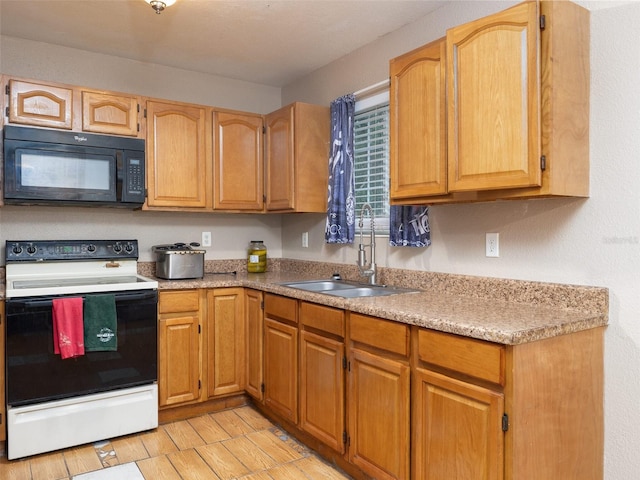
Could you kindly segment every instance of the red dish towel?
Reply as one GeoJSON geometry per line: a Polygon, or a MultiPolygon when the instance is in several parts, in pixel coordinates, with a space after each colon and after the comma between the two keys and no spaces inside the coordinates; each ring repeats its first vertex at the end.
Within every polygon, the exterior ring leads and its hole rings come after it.
{"type": "Polygon", "coordinates": [[[63,359],[84,355],[83,299],[80,297],[67,297],[53,300],[53,334],[54,352],[61,355],[62,360],[63,359]]]}

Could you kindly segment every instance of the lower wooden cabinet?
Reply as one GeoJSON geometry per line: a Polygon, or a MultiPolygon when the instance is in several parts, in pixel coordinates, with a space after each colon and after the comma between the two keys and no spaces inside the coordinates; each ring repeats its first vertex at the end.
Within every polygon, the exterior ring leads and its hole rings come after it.
{"type": "Polygon", "coordinates": [[[200,370],[201,333],[200,294],[198,290],[178,290],[174,291],[160,291],[159,298],[158,368],[159,372],[158,385],[160,407],[195,401],[199,400],[201,383],[200,370]]]}
{"type": "Polygon", "coordinates": [[[413,423],[415,432],[414,475],[415,480],[448,479],[501,480],[503,476],[504,433],[501,428],[504,411],[504,397],[502,393],[465,382],[423,369],[417,369],[414,377],[415,381],[413,398],[415,415],[413,423]]]}
{"type": "Polygon", "coordinates": [[[298,424],[298,337],[297,314],[297,300],[270,294],[266,294],[264,300],[264,398],[264,405],[294,424],[298,424]]]}
{"type": "Polygon", "coordinates": [[[345,419],[345,368],[346,364],[344,339],[345,321],[345,314],[342,310],[301,301],[300,308],[300,382],[299,388],[300,414],[299,427],[339,453],[344,453],[346,440],[345,419]]]}
{"type": "Polygon", "coordinates": [[[300,435],[349,472],[381,480],[529,480],[550,479],[603,480],[603,328],[596,328],[518,345],[504,345],[422,328],[251,289],[228,288],[209,290],[160,291],[159,378],[160,406],[166,408],[247,392],[268,413],[300,435]]]}
{"type": "Polygon", "coordinates": [[[262,402],[263,398],[263,330],[263,293],[257,290],[245,289],[245,330],[246,334],[245,343],[245,348],[246,382],[245,389],[247,393],[258,402],[262,402]]]}
{"type": "Polygon", "coordinates": [[[348,383],[349,461],[377,480],[408,479],[410,460],[410,385],[409,348],[409,326],[352,313],[349,318],[350,341],[348,383]]]}
{"type": "Polygon", "coordinates": [[[242,288],[224,288],[207,291],[207,369],[208,373],[207,390],[209,398],[222,395],[241,393],[245,388],[245,344],[244,293],[242,288]]]}

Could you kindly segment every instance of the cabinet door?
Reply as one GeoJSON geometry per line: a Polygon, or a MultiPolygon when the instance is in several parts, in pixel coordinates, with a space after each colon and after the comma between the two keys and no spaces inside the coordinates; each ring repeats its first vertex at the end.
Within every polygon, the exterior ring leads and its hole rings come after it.
{"type": "Polygon", "coordinates": [[[5,328],[4,301],[0,301],[0,441],[6,440],[6,413],[5,390],[5,328]]]}
{"type": "Polygon", "coordinates": [[[410,372],[408,364],[353,348],[350,353],[350,366],[348,396],[349,412],[349,460],[377,480],[398,479],[409,479],[410,425],[409,407],[410,393],[410,372]]]}
{"type": "Polygon", "coordinates": [[[263,125],[263,117],[259,115],[225,112],[214,112],[215,145],[214,164],[214,208],[219,209],[260,211],[263,207],[263,155],[262,151],[263,125]]]}
{"type": "Polygon", "coordinates": [[[539,81],[538,53],[539,45],[537,2],[527,2],[497,14],[447,30],[447,79],[449,96],[448,107],[448,177],[449,191],[471,191],[518,187],[537,186],[541,184],[540,148],[539,81]]]}
{"type": "Polygon", "coordinates": [[[139,104],[138,97],[96,92],[86,91],[82,91],[82,129],[87,132],[133,136],[138,136],[138,118],[139,104]]]}
{"type": "Polygon", "coordinates": [[[293,106],[287,106],[266,116],[265,122],[266,134],[266,210],[291,210],[295,209],[294,184],[294,110],[293,106]]]}
{"type": "Polygon", "coordinates": [[[294,423],[298,422],[298,328],[293,326],[276,321],[266,317],[264,324],[264,361],[265,405],[281,415],[286,419],[294,423]]]}
{"type": "Polygon", "coordinates": [[[502,430],[502,418],[504,411],[504,401],[503,394],[422,369],[417,369],[415,374],[416,384],[414,391],[415,417],[414,425],[415,473],[415,480],[503,480],[504,434],[502,430]]]}
{"type": "Polygon", "coordinates": [[[211,185],[210,175],[211,169],[211,160],[210,144],[211,130],[207,126],[207,109],[203,107],[153,101],[148,101],[147,106],[147,185],[148,189],[147,206],[152,207],[184,207],[201,209],[209,206],[211,185]]]}
{"type": "Polygon", "coordinates": [[[72,129],[73,119],[72,111],[73,107],[73,89],[18,80],[9,80],[9,122],[20,124],[68,129],[72,129]]]}
{"type": "Polygon", "coordinates": [[[195,313],[175,316],[170,318],[160,319],[159,326],[159,403],[161,407],[185,402],[196,401],[199,397],[199,316],[195,313]]]}
{"type": "Polygon", "coordinates": [[[344,403],[344,371],[343,367],[344,351],[344,343],[303,330],[300,335],[300,427],[339,453],[344,453],[344,447],[343,436],[345,420],[344,403]]]}
{"type": "Polygon", "coordinates": [[[244,390],[245,366],[245,340],[244,299],[243,288],[231,288],[229,289],[216,289],[208,292],[208,320],[207,324],[208,346],[208,380],[207,385],[209,397],[241,392],[244,390]]]}
{"type": "Polygon", "coordinates": [[[390,61],[390,169],[391,199],[399,200],[447,193],[446,97],[445,69],[445,42],[444,38],[390,61]]]}
{"type": "Polygon", "coordinates": [[[262,305],[263,297],[262,292],[248,289],[245,292],[246,339],[246,392],[256,400],[262,401],[263,397],[263,312],[262,305]]]}

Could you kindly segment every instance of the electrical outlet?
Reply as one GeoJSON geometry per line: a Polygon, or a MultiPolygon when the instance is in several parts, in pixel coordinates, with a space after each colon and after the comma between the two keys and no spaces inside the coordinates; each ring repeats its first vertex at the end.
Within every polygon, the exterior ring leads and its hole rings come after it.
{"type": "Polygon", "coordinates": [[[202,239],[201,243],[203,247],[210,247],[212,244],[212,239],[211,232],[202,232],[202,239]]]}
{"type": "Polygon", "coordinates": [[[307,232],[303,232],[302,235],[302,247],[304,248],[308,248],[309,246],[309,233],[307,232]]]}
{"type": "Polygon", "coordinates": [[[486,257],[499,257],[499,233],[486,233],[486,257]]]}

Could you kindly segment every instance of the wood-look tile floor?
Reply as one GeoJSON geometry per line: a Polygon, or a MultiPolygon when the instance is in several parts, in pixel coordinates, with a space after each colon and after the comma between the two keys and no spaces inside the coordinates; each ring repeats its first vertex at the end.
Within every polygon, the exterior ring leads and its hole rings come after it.
{"type": "Polygon", "coordinates": [[[350,477],[329,465],[306,447],[298,442],[268,420],[249,405],[162,425],[155,430],[102,442],[39,455],[20,460],[9,461],[4,457],[0,458],[0,480],[70,480],[73,476],[134,462],[146,480],[229,480],[233,479],[258,480],[346,480],[350,477]]]}

